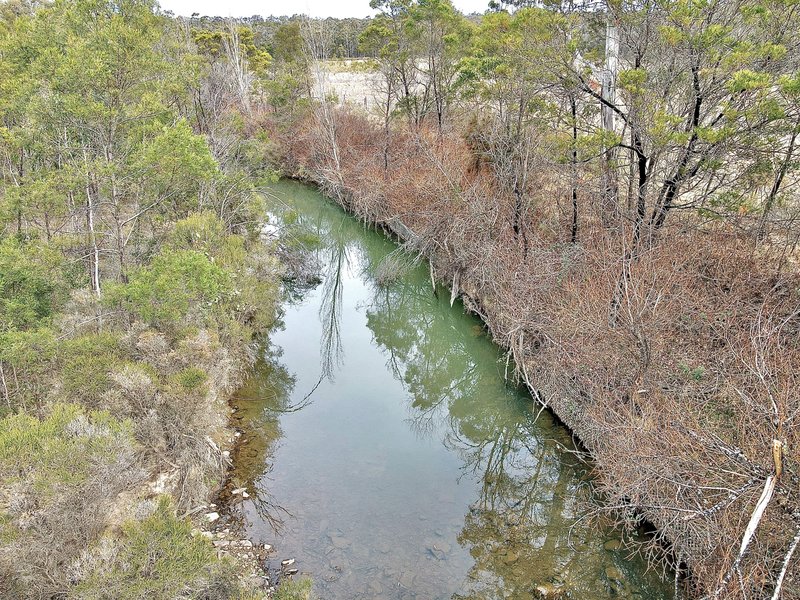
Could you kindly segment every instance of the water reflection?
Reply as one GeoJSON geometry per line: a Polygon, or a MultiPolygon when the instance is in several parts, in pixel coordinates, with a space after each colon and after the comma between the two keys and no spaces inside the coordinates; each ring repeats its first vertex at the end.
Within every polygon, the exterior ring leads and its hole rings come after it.
{"type": "Polygon", "coordinates": [[[344,358],[341,337],[342,297],[344,287],[342,276],[345,267],[349,264],[346,244],[342,236],[329,236],[327,247],[328,259],[323,262],[325,269],[322,297],[319,314],[322,325],[322,337],[320,341],[322,370],[321,377],[332,380],[337,370],[342,366],[344,358]]]}
{"type": "Polygon", "coordinates": [[[451,310],[447,303],[433,298],[428,283],[419,277],[384,287],[375,286],[366,310],[368,327],[373,331],[376,342],[388,352],[391,371],[404,382],[409,394],[410,422],[415,430],[426,435],[441,435],[443,445],[463,458],[463,472],[480,480],[479,495],[468,511],[457,542],[468,548],[475,562],[467,576],[466,590],[456,595],[460,598],[487,598],[524,597],[530,593],[551,594],[559,591],[583,598],[631,593],[625,584],[636,572],[624,574],[615,563],[628,566],[624,557],[607,552],[594,529],[576,524],[581,495],[586,491],[581,484],[584,471],[572,452],[576,448],[563,428],[555,426],[547,413],[532,413],[530,397],[504,382],[497,350],[490,343],[477,343],[473,338],[484,335],[480,323],[451,310]],[[455,330],[462,334],[454,338],[440,335],[442,330],[455,330]]]}
{"type": "MultiPolygon", "coordinates": [[[[247,526],[242,508],[238,503],[242,496],[235,498],[230,495],[233,489],[243,488],[247,491],[251,508],[262,522],[267,523],[276,532],[282,531],[286,519],[293,517],[290,509],[279,505],[270,492],[270,486],[263,484],[271,479],[272,459],[282,434],[280,426],[280,415],[291,409],[291,394],[295,385],[295,379],[280,362],[281,350],[273,345],[265,348],[255,368],[258,377],[251,377],[237,393],[233,400],[236,410],[232,423],[238,432],[244,432],[244,436],[237,441],[232,459],[234,466],[225,489],[220,495],[221,501],[230,506],[234,519],[247,526]]],[[[282,325],[278,323],[274,329],[279,329],[282,325]]]]}
{"type": "Polygon", "coordinates": [[[257,492],[257,500],[243,505],[252,534],[276,545],[314,575],[321,598],[541,598],[669,597],[669,588],[637,558],[631,560],[617,547],[615,531],[599,533],[578,519],[585,472],[573,454],[570,436],[544,413],[536,418],[529,395],[503,381],[505,364],[478,322],[433,295],[425,268],[412,268],[386,285],[377,284],[378,267],[396,248],[382,236],[369,231],[306,188],[291,184],[277,188],[298,216],[292,225],[323,241],[316,252],[324,270],[322,284],[286,308],[286,329],[272,337],[286,354],[272,350],[240,397],[239,406],[248,451],[235,457],[235,480],[257,492]],[[282,510],[274,517],[279,502],[294,515],[282,510]]]}

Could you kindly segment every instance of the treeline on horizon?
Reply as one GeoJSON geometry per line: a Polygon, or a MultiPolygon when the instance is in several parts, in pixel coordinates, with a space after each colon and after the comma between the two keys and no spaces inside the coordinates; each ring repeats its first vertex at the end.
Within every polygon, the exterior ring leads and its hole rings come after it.
{"type": "Polygon", "coordinates": [[[797,0],[684,0],[496,6],[484,15],[464,17],[448,0],[373,0],[378,16],[365,20],[171,18],[150,0],[57,0],[53,3],[7,2],[0,6],[0,441],[0,589],[18,597],[135,598],[248,598],[229,564],[219,562],[180,516],[205,500],[225,473],[226,399],[253,361],[253,342],[274,319],[282,246],[261,244],[258,230],[266,208],[258,186],[282,173],[308,180],[366,220],[412,232],[406,249],[432,258],[436,274],[462,293],[515,361],[518,376],[577,433],[595,458],[604,512],[635,528],[647,519],[660,529],[650,550],[676,570],[676,589],[725,598],[797,597],[800,508],[797,465],[800,353],[797,247],[799,234],[797,137],[800,133],[800,32],[797,0]],[[374,87],[372,107],[342,105],[323,77],[328,58],[367,57],[374,87]],[[168,499],[157,499],[145,488],[164,473],[168,499]]]}
{"type": "MultiPolygon", "coordinates": [[[[281,36],[286,34],[280,30],[292,29],[304,23],[312,22],[327,38],[326,58],[333,59],[377,58],[376,49],[363,42],[364,31],[381,15],[372,16],[339,18],[334,17],[312,18],[302,14],[296,14],[289,16],[255,15],[248,17],[235,17],[208,16],[195,13],[188,17],[172,17],[181,20],[185,20],[191,28],[223,31],[231,21],[252,30],[254,42],[260,47],[272,54],[281,46],[281,36]]],[[[473,22],[478,22],[481,16],[475,12],[464,17],[473,22]]],[[[486,10],[502,10],[501,5],[489,3],[486,10]]],[[[172,15],[171,11],[166,11],[166,15],[172,15]]],[[[365,7],[369,4],[365,1],[365,7]]]]}
{"type": "MultiPolygon", "coordinates": [[[[365,18],[327,18],[318,20],[324,27],[331,39],[330,58],[360,58],[369,57],[360,44],[359,39],[365,29],[371,21],[371,17],[365,18]]],[[[272,54],[281,46],[281,30],[298,26],[309,19],[305,16],[299,14],[291,16],[269,16],[265,17],[257,16],[232,19],[240,25],[253,31],[255,43],[272,54]]],[[[194,15],[186,19],[192,28],[224,30],[231,19],[223,17],[215,17],[194,15]]]]}

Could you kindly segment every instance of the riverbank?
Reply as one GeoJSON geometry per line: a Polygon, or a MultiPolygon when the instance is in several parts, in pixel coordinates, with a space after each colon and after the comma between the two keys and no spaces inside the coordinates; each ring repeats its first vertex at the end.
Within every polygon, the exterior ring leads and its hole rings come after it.
{"type": "Polygon", "coordinates": [[[505,380],[503,352],[488,338],[485,328],[442,288],[432,290],[428,266],[401,252],[389,236],[363,224],[309,186],[285,180],[270,187],[278,221],[286,219],[295,238],[315,241],[310,258],[320,265],[321,283],[295,287],[286,299],[281,321],[251,379],[236,395],[236,419],[244,440],[234,456],[234,482],[250,491],[250,497],[235,504],[254,544],[273,544],[279,551],[269,562],[275,572],[283,560],[297,559],[293,567],[313,574],[316,594],[327,600],[382,597],[397,599],[461,597],[537,597],[537,591],[558,597],[671,599],[671,581],[648,569],[643,559],[622,548],[619,529],[576,523],[590,477],[566,430],[535,406],[524,389],[505,380]]]}
{"type": "MultiPolygon", "coordinates": [[[[189,589],[198,594],[212,588],[223,594],[256,593],[248,581],[239,584],[237,563],[215,553],[207,528],[220,517],[208,499],[224,481],[236,435],[230,425],[229,395],[238,388],[256,358],[255,340],[274,322],[280,269],[272,248],[257,237],[230,233],[216,216],[207,212],[194,214],[168,227],[160,251],[130,274],[126,282],[106,285],[102,297],[76,289],[37,330],[6,335],[2,367],[15,375],[6,390],[17,411],[0,419],[0,495],[4,516],[0,529],[4,542],[0,551],[0,588],[11,597],[47,597],[64,593],[76,598],[127,597],[135,587],[157,599],[189,589]]],[[[54,284],[37,284],[48,291],[54,284]]]]}
{"type": "MultiPolygon", "coordinates": [[[[766,482],[775,470],[769,421],[759,421],[770,405],[751,366],[765,347],[751,343],[754,324],[783,315],[791,321],[793,273],[774,274],[767,256],[756,256],[727,231],[671,229],[669,242],[653,248],[632,270],[617,322],[608,322],[608,303],[617,284],[615,250],[624,233],[606,229],[599,219],[588,220],[580,246],[549,238],[545,227],[557,214],[530,215],[541,231],[523,242],[515,234],[509,214],[514,202],[493,191],[491,174],[477,169],[466,144],[460,137],[393,130],[389,145],[390,167],[385,169],[383,132],[362,117],[341,111],[336,114],[336,160],[326,148],[316,120],[300,124],[283,142],[286,172],[314,184],[352,213],[405,239],[407,248],[432,260],[432,274],[449,285],[487,324],[495,341],[510,352],[530,390],[576,433],[598,464],[598,491],[609,500],[601,509],[628,523],[647,519],[659,528],[658,542],[670,545],[678,566],[689,566],[689,595],[726,594],[732,568],[742,572],[749,585],[770,587],[764,571],[776,577],[792,544],[795,465],[790,455],[783,458],[783,475],[749,552],[738,558],[730,549],[740,547],[745,526],[766,482]]],[[[797,347],[783,330],[771,341],[782,349],[770,367],[773,390],[782,396],[790,392],[797,347]]],[[[791,563],[784,585],[784,598],[796,597],[796,563],[791,563]]],[[[789,441],[796,434],[782,431],[789,441]]]]}

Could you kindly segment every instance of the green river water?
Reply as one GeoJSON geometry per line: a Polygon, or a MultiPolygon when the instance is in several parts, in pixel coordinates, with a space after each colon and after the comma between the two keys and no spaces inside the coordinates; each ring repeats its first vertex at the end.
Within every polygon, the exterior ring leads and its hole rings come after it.
{"type": "Polygon", "coordinates": [[[505,382],[506,361],[477,319],[465,314],[460,301],[451,308],[447,289],[434,294],[426,265],[402,269],[400,276],[380,285],[378,272],[397,270],[383,262],[398,247],[384,235],[365,227],[307,185],[282,181],[267,191],[277,199],[274,218],[289,223],[299,240],[314,242],[322,283],[288,291],[281,324],[274,332],[255,373],[234,400],[243,441],[236,450],[231,485],[246,487],[250,497],[238,506],[246,532],[255,542],[272,544],[277,550],[270,564],[278,572],[281,559],[296,558],[295,567],[313,577],[316,596],[324,600],[379,599],[612,598],[671,599],[671,586],[642,560],[619,546],[620,532],[589,524],[584,517],[588,472],[575,456],[571,435],[546,412],[540,412],[527,392],[505,382]]]}

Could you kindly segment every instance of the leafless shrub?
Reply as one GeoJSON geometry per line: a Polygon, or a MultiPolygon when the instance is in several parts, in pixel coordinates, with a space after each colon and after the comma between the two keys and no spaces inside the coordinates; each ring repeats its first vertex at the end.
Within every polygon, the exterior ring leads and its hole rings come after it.
{"type": "Polygon", "coordinates": [[[388,255],[381,263],[376,270],[375,277],[379,285],[386,285],[396,280],[409,270],[417,266],[421,259],[419,254],[409,252],[403,248],[399,248],[388,255]]]}
{"type": "Polygon", "coordinates": [[[336,138],[340,168],[335,179],[318,166],[319,150],[313,143],[315,124],[305,123],[292,139],[284,140],[289,164],[367,221],[389,228],[407,238],[407,247],[430,258],[436,276],[471,297],[468,304],[485,319],[494,339],[509,348],[522,377],[540,400],[552,408],[593,454],[598,468],[597,490],[606,502],[596,510],[630,527],[649,519],[660,531],[645,551],[674,567],[689,566],[691,595],[731,598],[800,597],[796,556],[800,507],[797,462],[785,449],[797,447],[797,374],[800,370],[800,323],[796,290],[800,282],[795,269],[787,268],[786,252],[754,251],[746,230],[723,221],[701,221],[691,214],[675,215],[658,240],[630,262],[630,224],[609,227],[603,218],[598,173],[581,172],[581,231],[576,243],[569,243],[569,219],[560,199],[568,197],[570,182],[555,169],[543,169],[529,185],[522,214],[517,196],[496,182],[496,173],[475,161],[474,149],[456,135],[392,131],[389,169],[383,164],[382,133],[367,120],[344,112],[336,115],[336,138]],[[772,480],[775,486],[762,517],[754,522],[755,507],[772,480]],[[615,318],[610,319],[610,299],[619,296],[615,318]],[[745,530],[756,532],[748,544],[745,530]]]}

